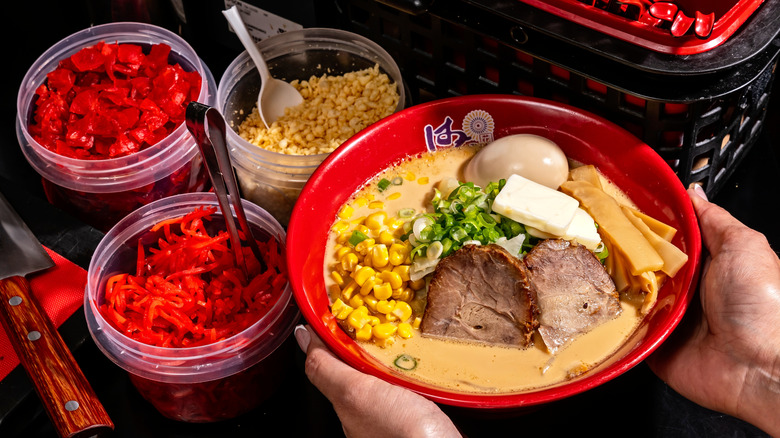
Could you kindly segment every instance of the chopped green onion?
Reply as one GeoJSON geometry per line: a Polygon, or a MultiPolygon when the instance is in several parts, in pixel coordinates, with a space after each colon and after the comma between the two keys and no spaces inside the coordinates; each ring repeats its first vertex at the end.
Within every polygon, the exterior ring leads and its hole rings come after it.
{"type": "Polygon", "coordinates": [[[605,263],[606,258],[609,256],[609,253],[606,246],[602,242],[596,250],[597,252],[595,253],[597,257],[602,264],[605,263]]]}
{"type": "Polygon", "coordinates": [[[441,191],[436,188],[434,188],[434,195],[431,201],[432,206],[437,206],[442,200],[442,195],[441,191]]]}
{"type": "Polygon", "coordinates": [[[410,218],[414,216],[415,212],[416,211],[412,208],[403,208],[398,211],[398,214],[399,218],[410,218]]]}
{"type": "Polygon", "coordinates": [[[403,178],[399,177],[395,177],[394,179],[393,177],[392,184],[395,185],[402,185],[403,183],[403,178]]]}
{"type": "Polygon", "coordinates": [[[413,357],[407,354],[401,354],[396,358],[394,362],[395,366],[402,370],[406,371],[410,371],[414,370],[417,366],[417,360],[413,357]]]}
{"type": "Polygon", "coordinates": [[[385,190],[391,185],[391,181],[387,179],[383,178],[379,181],[378,186],[378,188],[380,192],[384,191],[385,190]]]}
{"type": "MultiPolygon", "coordinates": [[[[444,200],[440,191],[436,188],[431,202],[434,212],[418,216],[411,221],[415,225],[410,227],[405,225],[403,239],[409,241],[413,247],[411,254],[412,259],[425,256],[430,246],[435,242],[441,245],[440,257],[444,257],[461,248],[465,242],[478,242],[482,244],[494,243],[501,238],[511,239],[521,234],[526,234],[524,226],[517,222],[492,211],[492,203],[506,181],[490,182],[484,190],[472,183],[460,183],[444,200]]],[[[521,254],[526,253],[532,246],[530,237],[523,240],[521,254]]],[[[434,254],[439,254],[438,247],[434,254]]]]}
{"type": "Polygon", "coordinates": [[[358,230],[354,230],[351,235],[348,241],[352,246],[356,246],[359,243],[368,238],[368,236],[364,233],[358,230]]]}

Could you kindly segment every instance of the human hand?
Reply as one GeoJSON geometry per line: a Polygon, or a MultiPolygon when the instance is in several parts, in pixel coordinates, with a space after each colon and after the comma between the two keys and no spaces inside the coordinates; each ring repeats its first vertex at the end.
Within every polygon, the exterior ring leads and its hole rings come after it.
{"type": "Polygon", "coordinates": [[[743,419],[775,436],[780,436],[780,416],[776,414],[780,408],[780,261],[763,235],[745,226],[723,209],[707,201],[703,191],[690,189],[689,194],[698,217],[704,244],[710,253],[704,262],[699,291],[700,303],[694,302],[678,331],[647,360],[650,368],[680,394],[702,406],[743,419]]]}
{"type": "Polygon", "coordinates": [[[332,404],[342,424],[346,436],[352,438],[367,436],[396,437],[460,437],[461,435],[452,422],[439,408],[435,403],[413,392],[356,370],[334,356],[315,333],[307,327],[297,326],[294,333],[299,346],[307,355],[305,366],[305,371],[309,379],[325,396],[332,404]]]}

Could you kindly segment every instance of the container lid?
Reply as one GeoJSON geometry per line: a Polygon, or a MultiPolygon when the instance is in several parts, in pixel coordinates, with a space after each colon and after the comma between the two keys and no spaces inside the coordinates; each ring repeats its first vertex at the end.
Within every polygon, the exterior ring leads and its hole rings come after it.
{"type": "Polygon", "coordinates": [[[680,55],[701,53],[716,47],[731,38],[734,34],[761,5],[764,0],[682,0],[653,2],[649,0],[627,0],[619,2],[568,0],[519,0],[525,3],[554,14],[565,19],[642,47],[659,52],[680,55]]]}
{"type": "MultiPolygon", "coordinates": [[[[636,38],[632,41],[617,35],[617,28],[603,24],[599,26],[571,13],[559,15],[548,6],[542,7],[541,3],[557,3],[553,1],[522,0],[510,2],[497,2],[493,0],[463,0],[463,4],[469,5],[473,14],[480,14],[480,10],[511,23],[510,35],[518,29],[528,37],[522,40],[500,37],[502,41],[534,55],[545,57],[554,55],[545,49],[551,39],[604,59],[655,75],[691,76],[723,73],[730,69],[741,66],[767,49],[774,50],[771,46],[780,33],[780,0],[765,0],[752,14],[744,17],[743,25],[738,27],[729,38],[717,45],[699,53],[682,54],[673,50],[673,46],[668,46],[666,51],[654,50],[639,44],[636,38]],[[531,2],[539,3],[540,7],[533,6],[531,2]]],[[[434,4],[431,8],[431,13],[448,17],[448,12],[434,4]]],[[[577,0],[556,0],[565,3],[581,3],[577,0]]],[[[633,23],[629,29],[637,28],[639,24],[633,23]]],[[[496,30],[488,30],[488,34],[493,35],[496,30]]],[[[653,2],[642,0],[646,5],[653,2]]],[[[595,8],[582,2],[585,7],[595,8]]]]}

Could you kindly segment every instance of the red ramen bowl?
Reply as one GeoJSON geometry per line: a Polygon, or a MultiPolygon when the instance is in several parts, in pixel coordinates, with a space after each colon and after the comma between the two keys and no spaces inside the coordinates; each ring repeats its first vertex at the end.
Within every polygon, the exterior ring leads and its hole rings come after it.
{"type": "Polygon", "coordinates": [[[288,260],[291,285],[303,316],[333,352],[351,366],[389,382],[408,388],[438,403],[465,408],[494,411],[511,411],[566,398],[598,386],[619,376],[641,362],[668,338],[683,316],[694,293],[699,273],[701,242],[697,220],[689,198],[680,180],[657,153],[625,130],[599,117],[569,106],[538,99],[505,95],[479,95],[444,99],[411,107],[382,120],[357,134],[330,155],[314,173],[304,188],[292,214],[287,236],[288,260]],[[470,137],[480,142],[518,133],[529,133],[544,136],[556,142],[571,159],[596,166],[631,198],[641,210],[675,227],[678,231],[673,241],[690,259],[677,275],[666,282],[660,291],[656,305],[622,346],[604,362],[572,380],[552,386],[518,393],[480,394],[454,391],[412,379],[384,365],[367,353],[339,327],[330,310],[324,272],[324,261],[327,238],[340,207],[371,178],[392,165],[427,151],[455,147],[458,141],[470,137]]]}

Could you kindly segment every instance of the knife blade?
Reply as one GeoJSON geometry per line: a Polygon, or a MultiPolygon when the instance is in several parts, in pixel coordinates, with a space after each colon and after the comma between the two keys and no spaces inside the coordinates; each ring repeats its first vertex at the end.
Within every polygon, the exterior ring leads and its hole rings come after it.
{"type": "Polygon", "coordinates": [[[61,437],[94,436],[113,430],[114,425],[62,338],[32,292],[26,276],[54,266],[54,262],[4,196],[0,193],[0,282],[0,320],[19,359],[31,380],[54,427],[61,437]]]}

